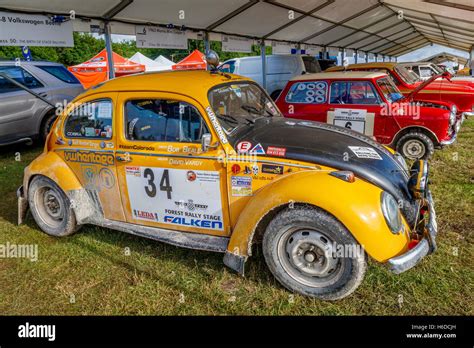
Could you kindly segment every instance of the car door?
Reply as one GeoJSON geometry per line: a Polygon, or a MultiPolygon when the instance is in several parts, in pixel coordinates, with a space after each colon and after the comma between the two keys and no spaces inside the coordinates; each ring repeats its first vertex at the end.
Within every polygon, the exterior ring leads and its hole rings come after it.
{"type": "Polygon", "coordinates": [[[379,116],[381,107],[380,105],[382,101],[371,81],[365,80],[337,80],[331,82],[330,90],[329,105],[327,116],[327,123],[343,127],[371,136],[379,137],[383,130],[379,116]]]}
{"type": "Polygon", "coordinates": [[[69,110],[64,119],[61,128],[61,137],[55,150],[74,173],[99,211],[101,211],[107,220],[126,221],[121,204],[116,204],[121,201],[114,156],[115,144],[117,136],[113,130],[116,116],[117,93],[101,93],[89,96],[69,106],[69,110]]]}
{"type": "MultiPolygon", "coordinates": [[[[31,122],[38,108],[43,108],[47,105],[42,101],[9,81],[0,77],[0,102],[1,106],[0,117],[0,144],[3,138],[7,138],[13,135],[17,137],[33,135],[35,131],[36,122],[31,122]]],[[[44,92],[44,86],[41,82],[20,66],[15,66],[0,66],[0,72],[38,93],[44,92]]]]}
{"type": "Polygon", "coordinates": [[[219,156],[223,151],[216,141],[216,146],[205,152],[201,150],[201,141],[203,134],[209,133],[210,125],[206,123],[204,109],[194,100],[180,95],[152,92],[138,92],[136,93],[120,93],[119,98],[121,122],[118,126],[118,147],[116,155],[117,170],[122,194],[122,203],[127,221],[134,224],[222,236],[227,236],[231,233],[228,212],[227,183],[225,167],[219,156]]]}

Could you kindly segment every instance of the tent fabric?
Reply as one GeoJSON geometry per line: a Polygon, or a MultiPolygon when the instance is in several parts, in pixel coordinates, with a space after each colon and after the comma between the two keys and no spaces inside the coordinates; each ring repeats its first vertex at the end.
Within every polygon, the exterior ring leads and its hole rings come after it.
{"type": "Polygon", "coordinates": [[[169,67],[171,70],[171,66],[175,64],[174,62],[161,55],[154,60],[154,61],[161,65],[169,67]]]}
{"type": "Polygon", "coordinates": [[[130,61],[140,64],[144,65],[145,67],[145,71],[147,72],[160,71],[167,70],[171,70],[171,67],[174,63],[170,61],[172,63],[168,64],[162,64],[161,62],[154,60],[151,59],[139,52],[136,52],[130,59],[130,61]]]}
{"type": "MultiPolygon", "coordinates": [[[[106,50],[104,49],[95,56],[83,63],[74,66],[68,67],[68,70],[76,76],[86,89],[105,81],[108,79],[108,68],[107,59],[108,59],[106,50]]],[[[132,74],[140,73],[145,71],[145,66],[131,61],[113,52],[113,59],[116,77],[132,74]]]]}
{"type": "Polygon", "coordinates": [[[73,27],[75,31],[90,31],[90,19],[95,24],[105,21],[111,22],[113,34],[135,35],[136,31],[135,24],[168,26],[173,25],[186,28],[190,37],[197,37],[197,31],[206,31],[216,40],[221,40],[221,34],[243,36],[256,40],[264,39],[270,45],[272,40],[283,43],[307,45],[311,48],[320,47],[341,49],[346,48],[374,54],[396,57],[434,43],[469,52],[474,44],[474,25],[472,0],[361,0],[354,1],[338,0],[203,0],[196,1],[186,0],[162,1],[140,0],[127,1],[123,0],[60,0],[0,0],[1,7],[13,11],[27,11],[28,13],[69,15],[70,9],[74,9],[77,18],[88,18],[89,21],[74,20],[73,27]],[[187,14],[182,20],[173,20],[180,11],[187,14]]]}
{"type": "Polygon", "coordinates": [[[205,60],[205,56],[203,53],[196,49],[192,53],[176,64],[175,63],[172,67],[173,70],[206,70],[207,68],[207,64],[205,60]]]}

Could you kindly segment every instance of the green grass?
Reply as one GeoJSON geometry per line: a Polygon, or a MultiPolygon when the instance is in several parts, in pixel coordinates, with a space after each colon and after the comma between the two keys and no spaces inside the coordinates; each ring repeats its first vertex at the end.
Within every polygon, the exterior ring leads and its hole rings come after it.
{"type": "Polygon", "coordinates": [[[222,263],[222,255],[178,248],[111,230],[86,226],[76,235],[62,239],[52,238],[41,232],[30,216],[24,226],[16,226],[16,188],[21,184],[23,168],[41,152],[41,148],[0,148],[0,244],[39,244],[39,259],[36,263],[25,259],[0,259],[0,313],[10,315],[224,315],[240,314],[245,315],[473,315],[474,264],[473,260],[474,200],[474,120],[469,120],[464,125],[457,144],[437,153],[431,163],[431,186],[436,203],[439,229],[439,251],[425,259],[415,268],[401,275],[393,275],[382,265],[370,262],[364,282],[352,296],[337,302],[326,302],[291,294],[280,286],[267,270],[261,251],[247,263],[247,276],[243,278],[229,271],[222,263]],[[15,161],[15,152],[21,153],[21,161],[15,161]],[[128,257],[125,252],[127,247],[131,252],[128,257]],[[70,301],[72,294],[76,301],[70,301]]]}

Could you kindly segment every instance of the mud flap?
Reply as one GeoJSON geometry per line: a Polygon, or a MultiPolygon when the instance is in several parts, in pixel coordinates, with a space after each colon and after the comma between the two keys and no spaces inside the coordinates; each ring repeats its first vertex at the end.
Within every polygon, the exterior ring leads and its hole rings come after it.
{"type": "Polygon", "coordinates": [[[231,253],[228,251],[226,251],[223,261],[225,265],[238,273],[242,276],[244,276],[244,271],[246,259],[245,257],[241,256],[231,253]]]}
{"type": "Polygon", "coordinates": [[[26,197],[24,195],[24,191],[23,186],[20,186],[17,191],[18,203],[18,225],[19,225],[23,224],[24,220],[25,220],[28,209],[28,201],[26,197]]]}

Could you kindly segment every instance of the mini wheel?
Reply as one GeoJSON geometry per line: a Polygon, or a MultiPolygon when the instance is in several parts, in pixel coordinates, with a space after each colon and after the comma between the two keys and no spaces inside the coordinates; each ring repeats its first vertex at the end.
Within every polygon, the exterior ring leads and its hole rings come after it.
{"type": "Polygon", "coordinates": [[[396,150],[406,158],[414,160],[421,159],[428,159],[433,155],[434,151],[434,145],[432,140],[425,134],[421,132],[415,131],[411,131],[401,137],[398,141],[396,145],[396,150]]]}
{"type": "Polygon", "coordinates": [[[63,191],[59,188],[57,184],[48,178],[43,176],[36,176],[32,180],[28,190],[28,201],[30,209],[34,219],[40,228],[47,234],[53,236],[67,236],[77,232],[77,227],[75,215],[69,200],[63,191]]]}
{"type": "Polygon", "coordinates": [[[365,252],[343,225],[335,218],[323,210],[306,206],[301,207],[288,208],[279,213],[269,224],[264,235],[263,244],[263,251],[266,262],[271,272],[282,285],[290,290],[301,294],[326,300],[335,300],[343,298],[350,294],[360,285],[366,270],[366,256],[365,252]],[[352,254],[349,258],[346,254],[338,255],[337,249],[339,245],[352,247],[360,252],[352,254]]]}

